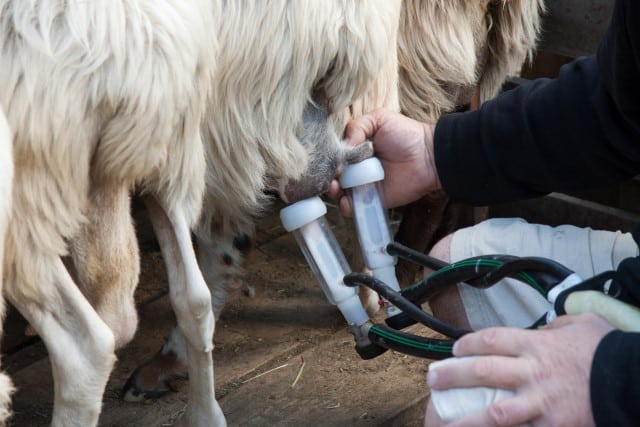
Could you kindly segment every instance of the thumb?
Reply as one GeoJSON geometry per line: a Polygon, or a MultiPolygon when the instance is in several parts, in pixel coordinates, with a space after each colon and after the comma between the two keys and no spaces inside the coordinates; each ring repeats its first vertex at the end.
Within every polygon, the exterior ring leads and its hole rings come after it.
{"type": "Polygon", "coordinates": [[[349,145],[359,145],[365,142],[365,140],[372,138],[379,126],[378,110],[371,113],[368,113],[356,119],[350,121],[346,126],[345,135],[346,140],[349,145]]]}

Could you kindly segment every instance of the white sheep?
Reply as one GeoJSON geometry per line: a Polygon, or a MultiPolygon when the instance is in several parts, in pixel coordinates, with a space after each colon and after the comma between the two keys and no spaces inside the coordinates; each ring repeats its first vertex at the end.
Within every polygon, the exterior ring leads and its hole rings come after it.
{"type": "MultiPolygon", "coordinates": [[[[400,1],[378,0],[329,0],[306,2],[241,2],[229,0],[224,5],[219,37],[218,73],[208,117],[203,131],[207,153],[207,188],[201,220],[196,230],[199,263],[213,294],[214,312],[218,315],[227,297],[228,289],[241,269],[242,259],[250,244],[254,219],[268,208],[268,191],[278,192],[288,202],[324,192],[337,169],[346,162],[368,154],[366,150],[351,152],[344,149],[341,137],[347,118],[378,107],[398,108],[396,47],[400,8],[400,1]]],[[[165,372],[159,377],[148,374],[152,371],[159,372],[158,366],[170,366],[172,360],[184,364],[183,336],[175,329],[155,359],[136,370],[124,388],[126,398],[133,400],[167,391],[165,372]]],[[[170,372],[179,372],[181,368],[171,367],[170,372]]]]}
{"type": "MultiPolygon", "coordinates": [[[[12,135],[4,114],[0,108],[0,261],[3,258],[5,237],[10,218],[11,209],[13,174],[12,135]]],[[[4,425],[11,414],[10,407],[13,388],[11,381],[7,375],[0,373],[0,425],[4,425]]],[[[0,298],[0,319],[4,319],[5,307],[4,298],[0,298]]],[[[0,262],[0,287],[2,284],[2,272],[3,264],[0,262]]]]}
{"type": "Polygon", "coordinates": [[[55,384],[52,425],[95,426],[100,413],[103,390],[115,360],[114,345],[130,339],[135,328],[132,293],[137,273],[137,248],[132,243],[127,194],[137,185],[144,191],[166,251],[172,255],[168,263],[172,299],[180,327],[187,338],[192,384],[185,420],[192,425],[225,424],[214,396],[211,353],[214,322],[209,292],[198,269],[190,240],[190,228],[198,219],[204,187],[205,159],[199,130],[215,70],[218,3],[212,0],[103,0],[81,1],[37,0],[0,0],[0,103],[14,132],[15,175],[12,212],[8,225],[4,258],[4,293],[41,336],[49,352],[55,384]],[[81,288],[88,281],[106,278],[127,286],[114,286],[116,299],[108,292],[87,293],[104,320],[97,314],[64,267],[60,257],[66,254],[70,241],[78,260],[85,248],[87,257],[77,264],[81,288]],[[121,252],[123,246],[135,256],[121,252]],[[94,268],[87,268],[99,256],[94,268]],[[96,249],[87,243],[94,239],[96,249]]]}

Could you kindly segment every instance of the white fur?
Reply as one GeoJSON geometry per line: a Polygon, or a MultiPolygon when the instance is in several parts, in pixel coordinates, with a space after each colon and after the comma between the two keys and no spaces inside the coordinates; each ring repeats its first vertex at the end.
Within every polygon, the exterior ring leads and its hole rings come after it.
{"type": "MultiPolygon", "coordinates": [[[[203,132],[207,151],[207,188],[201,221],[197,231],[200,246],[210,248],[222,240],[230,240],[239,230],[249,234],[254,217],[262,212],[266,205],[265,190],[281,189],[283,183],[309,172],[310,161],[320,152],[337,151],[343,143],[340,136],[348,118],[382,106],[398,110],[396,40],[400,9],[399,1],[379,0],[356,1],[336,0],[315,2],[277,1],[267,5],[257,2],[239,2],[231,0],[225,2],[219,41],[222,47],[218,58],[219,72],[214,87],[213,103],[203,132]],[[325,126],[331,135],[328,140],[309,146],[299,140],[298,135],[303,127],[303,112],[308,102],[326,102],[329,117],[325,126]]],[[[239,261],[228,267],[222,266],[214,248],[200,254],[208,285],[222,298],[226,297],[223,281],[236,274],[239,261]]],[[[225,300],[214,299],[219,308],[225,300]]]]}
{"type": "MultiPolygon", "coordinates": [[[[336,167],[345,162],[345,145],[341,137],[347,120],[380,106],[398,110],[396,46],[401,2],[386,0],[347,0],[247,2],[228,0],[224,4],[219,40],[221,48],[218,58],[219,72],[215,81],[207,120],[203,128],[207,162],[207,187],[201,220],[196,230],[200,262],[208,284],[213,292],[217,315],[224,303],[228,288],[240,270],[243,252],[232,244],[233,237],[243,233],[251,237],[254,218],[263,212],[268,203],[265,191],[282,189],[289,182],[310,174],[332,178],[336,167]],[[224,256],[233,261],[225,265],[224,256]]],[[[186,354],[179,344],[184,340],[171,339],[165,346],[163,354],[173,346],[178,356],[186,354]]]]}
{"type": "MultiPolygon", "coordinates": [[[[55,382],[53,425],[96,425],[105,383],[114,362],[114,335],[81,294],[59,259],[67,252],[66,241],[79,237],[84,223],[96,221],[86,215],[94,188],[116,193],[140,186],[156,201],[179,237],[187,234],[199,215],[204,187],[205,162],[199,127],[213,80],[216,51],[216,2],[211,0],[103,0],[81,1],[36,0],[0,0],[0,102],[14,131],[15,178],[12,215],[4,258],[5,293],[43,338],[50,353],[55,382]]],[[[210,373],[213,319],[200,309],[201,322],[184,315],[193,305],[210,306],[209,294],[198,270],[187,275],[193,278],[172,294],[190,299],[191,306],[177,314],[188,337],[202,355],[197,364],[210,373]]],[[[187,417],[208,418],[208,422],[224,424],[213,396],[212,375],[204,378],[206,391],[187,411],[187,417]]],[[[187,252],[179,255],[196,258],[187,252]]]]}
{"type": "MultiPolygon", "coordinates": [[[[0,260],[3,259],[5,236],[11,213],[12,199],[13,169],[12,140],[12,135],[4,114],[0,108],[0,260]]],[[[0,425],[4,425],[11,414],[10,408],[11,398],[11,394],[14,390],[10,378],[3,373],[0,373],[0,425]]],[[[4,302],[4,298],[0,298],[0,321],[4,320],[5,307],[4,302]]],[[[0,287],[2,284],[2,265],[0,262],[0,287]]]]}

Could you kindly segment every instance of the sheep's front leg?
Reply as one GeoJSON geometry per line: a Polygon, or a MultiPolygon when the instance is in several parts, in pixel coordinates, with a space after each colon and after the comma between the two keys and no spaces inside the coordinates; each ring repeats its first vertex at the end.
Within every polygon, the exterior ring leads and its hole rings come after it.
{"type": "Polygon", "coordinates": [[[96,313],[72,280],[59,257],[52,258],[41,254],[28,254],[29,268],[20,267],[31,275],[35,261],[41,271],[47,272],[50,279],[45,288],[37,288],[33,291],[34,283],[44,283],[34,276],[17,280],[14,276],[6,282],[6,292],[9,299],[37,331],[45,343],[50,357],[54,382],[54,406],[51,425],[56,426],[93,426],[97,424],[102,404],[102,396],[110,373],[116,360],[114,352],[114,337],[112,332],[96,313]]]}
{"type": "Polygon", "coordinates": [[[146,196],[145,202],[157,238],[159,242],[168,273],[170,296],[178,324],[184,335],[189,378],[189,390],[187,410],[183,420],[187,425],[194,426],[227,425],[224,416],[215,398],[212,354],[213,346],[214,318],[211,306],[211,296],[198,266],[190,235],[190,230],[183,214],[178,208],[171,211],[163,207],[154,197],[146,196]]]}
{"type": "MultiPolygon", "coordinates": [[[[249,222],[241,226],[224,226],[227,222],[222,221],[209,224],[202,224],[196,232],[199,265],[212,295],[214,317],[218,318],[231,290],[239,288],[241,284],[242,266],[253,245],[254,227],[253,223],[249,222]]],[[[187,360],[185,339],[180,329],[176,326],[170,333],[162,347],[153,357],[142,364],[131,375],[122,390],[123,398],[128,401],[136,401],[157,398],[172,390],[171,381],[185,378],[187,374],[186,370],[187,360]]]]}

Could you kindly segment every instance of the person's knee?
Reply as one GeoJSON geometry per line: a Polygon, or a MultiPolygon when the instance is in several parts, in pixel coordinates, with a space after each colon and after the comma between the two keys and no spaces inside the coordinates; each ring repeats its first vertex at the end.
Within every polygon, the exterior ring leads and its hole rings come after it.
{"type": "Polygon", "coordinates": [[[450,234],[445,237],[436,243],[430,251],[429,255],[433,257],[443,261],[449,263],[451,259],[450,253],[451,245],[453,234],[450,234]]]}
{"type": "MultiPolygon", "coordinates": [[[[469,321],[457,286],[455,284],[442,290],[430,298],[428,303],[433,314],[441,320],[447,323],[466,329],[470,329],[469,321]]],[[[450,250],[453,234],[450,234],[439,241],[432,249],[429,254],[431,256],[447,263],[451,262],[450,250]]],[[[431,270],[425,269],[425,276],[430,274],[431,270]]]]}

